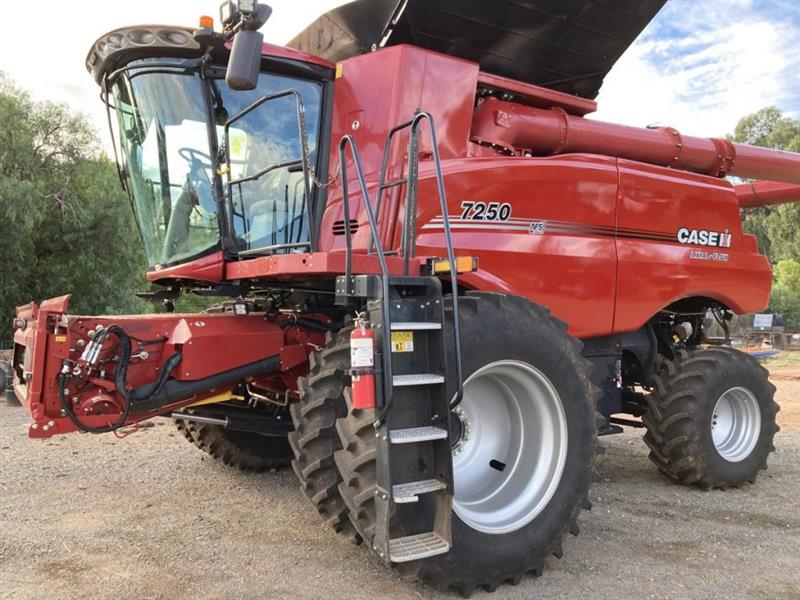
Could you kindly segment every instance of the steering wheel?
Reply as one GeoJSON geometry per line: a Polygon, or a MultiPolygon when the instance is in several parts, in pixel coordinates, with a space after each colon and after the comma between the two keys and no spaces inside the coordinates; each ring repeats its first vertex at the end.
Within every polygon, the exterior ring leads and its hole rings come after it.
{"type": "Polygon", "coordinates": [[[199,167],[204,168],[212,168],[212,160],[209,154],[190,147],[183,147],[178,149],[178,153],[183,159],[192,164],[193,168],[199,167]]]}

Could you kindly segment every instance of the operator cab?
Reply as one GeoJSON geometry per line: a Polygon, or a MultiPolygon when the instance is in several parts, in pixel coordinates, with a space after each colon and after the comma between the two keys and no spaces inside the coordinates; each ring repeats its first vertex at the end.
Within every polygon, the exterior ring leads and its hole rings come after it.
{"type": "Polygon", "coordinates": [[[276,48],[278,56],[264,55],[258,31],[243,29],[246,15],[231,18],[232,2],[223,2],[223,34],[213,32],[207,22],[199,30],[152,26],[118,29],[98,39],[87,59],[87,67],[101,85],[107,105],[120,175],[134,210],[150,271],[177,266],[222,250],[229,259],[312,250],[315,208],[325,204],[321,192],[310,187],[312,173],[323,175],[327,167],[323,117],[333,71],[328,67],[303,61],[305,54],[276,48]],[[256,71],[241,77],[231,70],[241,71],[241,51],[235,46],[241,37],[248,53],[257,52],[256,71]],[[258,35],[247,39],[242,33],[258,35]]]}

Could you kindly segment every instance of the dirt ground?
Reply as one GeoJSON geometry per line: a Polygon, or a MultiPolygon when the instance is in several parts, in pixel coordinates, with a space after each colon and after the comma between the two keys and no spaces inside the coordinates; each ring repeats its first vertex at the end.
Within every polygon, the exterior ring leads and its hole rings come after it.
{"type": "MultiPolygon", "coordinates": [[[[414,599],[454,598],[400,578],[364,549],[327,530],[302,496],[290,471],[252,475],[234,471],[212,461],[181,438],[167,420],[121,441],[111,436],[71,435],[42,442],[26,438],[27,417],[21,408],[0,403],[0,598],[173,598],[414,599]]],[[[676,486],[651,467],[639,430],[603,439],[607,451],[598,462],[603,479],[592,488],[593,511],[582,513],[580,536],[567,540],[563,560],[551,560],[543,578],[526,577],[518,587],[504,586],[492,595],[477,591],[473,598],[743,598],[800,599],[800,365],[799,355],[767,363],[777,387],[782,430],[776,438],[777,451],[755,485],[738,490],[705,492],[676,486]]]]}
{"type": "Polygon", "coordinates": [[[770,379],[777,385],[776,400],[781,407],[778,417],[779,424],[783,430],[800,430],[800,351],[782,353],[776,357],[765,361],[764,364],[770,372],[770,379]]]}

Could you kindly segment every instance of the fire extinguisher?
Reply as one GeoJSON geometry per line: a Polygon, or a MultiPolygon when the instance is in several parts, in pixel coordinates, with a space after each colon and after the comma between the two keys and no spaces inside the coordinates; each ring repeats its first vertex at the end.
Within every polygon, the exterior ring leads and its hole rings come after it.
{"type": "Polygon", "coordinates": [[[369,323],[362,315],[358,315],[355,321],[355,328],[350,332],[351,355],[352,401],[352,409],[363,409],[376,408],[374,357],[374,335],[369,323]]]}

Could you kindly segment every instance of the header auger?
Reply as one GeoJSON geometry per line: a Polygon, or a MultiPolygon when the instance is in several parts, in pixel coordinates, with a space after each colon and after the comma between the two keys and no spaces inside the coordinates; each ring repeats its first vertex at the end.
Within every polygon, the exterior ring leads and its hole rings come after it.
{"type": "Polygon", "coordinates": [[[359,0],[324,15],[284,48],[263,43],[257,29],[271,13],[265,6],[242,0],[222,3],[222,33],[204,16],[200,28],[141,26],[116,29],[95,42],[85,62],[108,107],[121,179],[130,197],[148,261],[147,277],[167,312],[124,316],[70,316],[67,296],[17,308],[13,368],[16,394],[33,417],[29,435],[40,438],[73,431],[131,433],[143,419],[171,415],[189,441],[228,464],[254,470],[291,463],[306,496],[334,530],[357,535],[387,563],[401,563],[437,589],[490,589],[541,571],[588,504],[597,437],[643,424],[620,414],[642,417],[652,460],[663,473],[685,485],[726,488],[754,481],[772,448],[777,407],[766,371],[752,359],[706,336],[708,318],[726,328],[732,314],[762,310],[769,299],[771,271],[754,238],[742,231],[740,208],[798,200],[800,155],[685,135],[670,128],[640,129],[588,120],[603,76],[664,2],[565,0],[552,9],[533,2],[359,0]],[[171,313],[173,299],[190,292],[219,298],[219,304],[200,314],[171,313]],[[732,186],[726,174],[764,180],[732,186]]]}

